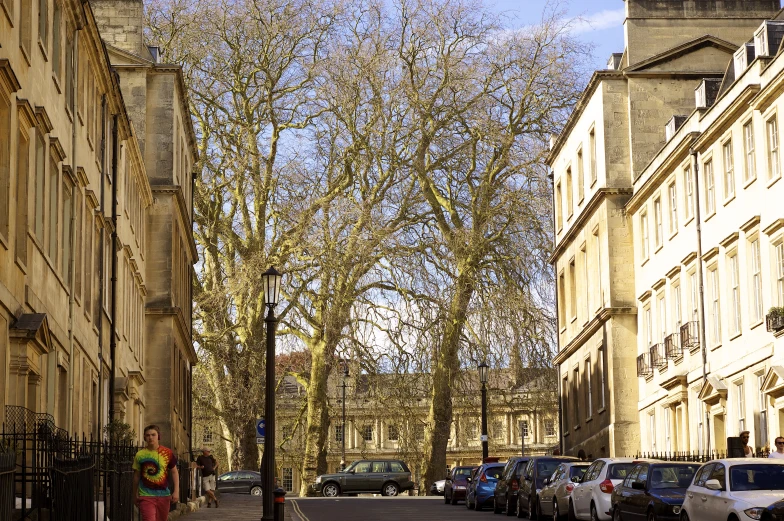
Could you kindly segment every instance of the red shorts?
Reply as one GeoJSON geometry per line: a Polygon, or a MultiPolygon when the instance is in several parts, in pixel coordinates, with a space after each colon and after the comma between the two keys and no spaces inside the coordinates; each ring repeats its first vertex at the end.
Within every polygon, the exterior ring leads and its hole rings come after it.
{"type": "Polygon", "coordinates": [[[139,510],[141,515],[142,521],[167,521],[171,502],[171,496],[139,496],[139,510]]]}

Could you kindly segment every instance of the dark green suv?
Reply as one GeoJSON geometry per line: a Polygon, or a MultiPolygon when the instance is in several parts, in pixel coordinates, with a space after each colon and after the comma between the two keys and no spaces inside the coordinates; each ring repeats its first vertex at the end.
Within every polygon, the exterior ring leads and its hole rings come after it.
{"type": "Polygon", "coordinates": [[[377,460],[361,460],[353,462],[342,472],[317,476],[316,480],[312,487],[313,491],[326,497],[336,497],[344,493],[380,493],[385,496],[395,496],[414,487],[409,469],[403,461],[397,460],[377,460]]]}

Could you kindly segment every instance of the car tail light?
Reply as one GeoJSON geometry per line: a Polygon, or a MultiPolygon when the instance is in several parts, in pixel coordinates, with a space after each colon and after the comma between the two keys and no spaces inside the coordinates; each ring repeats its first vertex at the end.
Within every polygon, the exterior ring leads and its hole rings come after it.
{"type": "Polygon", "coordinates": [[[519,483],[517,479],[516,478],[512,478],[514,479],[510,480],[510,486],[513,491],[515,491],[519,490],[519,483]]]}
{"type": "Polygon", "coordinates": [[[601,482],[599,486],[600,490],[604,493],[611,494],[614,488],[614,487],[612,483],[613,482],[608,479],[607,479],[602,482],[601,482]]]}
{"type": "Polygon", "coordinates": [[[488,481],[486,475],[487,474],[482,474],[480,481],[487,483],[488,481]]]}
{"type": "Polygon", "coordinates": [[[568,494],[572,492],[574,488],[574,484],[573,483],[570,483],[566,484],[565,488],[568,494]]]}

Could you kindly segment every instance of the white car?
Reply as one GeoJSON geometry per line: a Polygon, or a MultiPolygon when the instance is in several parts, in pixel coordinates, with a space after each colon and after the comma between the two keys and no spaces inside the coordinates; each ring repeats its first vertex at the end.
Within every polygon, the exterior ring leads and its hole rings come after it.
{"type": "Polygon", "coordinates": [[[571,494],[569,506],[571,515],[580,520],[600,520],[607,521],[611,519],[610,512],[612,490],[625,479],[626,475],[635,465],[635,460],[631,458],[601,458],[594,461],[586,471],[580,483],[576,484],[571,494]]]}
{"type": "Polygon", "coordinates": [[[748,458],[735,458],[709,461],[699,469],[687,491],[681,511],[681,521],[721,521],[730,520],[745,521],[760,520],[764,508],[784,497],[784,461],[776,459],[748,458]]]}

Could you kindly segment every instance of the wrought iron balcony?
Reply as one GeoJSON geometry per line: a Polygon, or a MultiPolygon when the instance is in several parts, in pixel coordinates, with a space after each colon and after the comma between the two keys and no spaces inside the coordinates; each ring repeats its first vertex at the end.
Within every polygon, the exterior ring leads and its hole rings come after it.
{"type": "Polygon", "coordinates": [[[651,366],[654,368],[663,369],[667,369],[667,359],[664,352],[664,344],[655,344],[649,348],[650,360],[651,366]]]}
{"type": "Polygon", "coordinates": [[[672,360],[679,358],[683,355],[683,350],[680,344],[680,339],[678,334],[673,333],[664,338],[664,342],[666,358],[672,360]]]}
{"type": "Polygon", "coordinates": [[[638,377],[647,377],[653,374],[653,369],[650,363],[650,357],[649,353],[642,353],[637,358],[637,373],[638,377]]]}
{"type": "Polygon", "coordinates": [[[766,317],[766,327],[768,332],[776,332],[784,328],[784,314],[777,312],[770,312],[766,317]]]}
{"type": "Polygon", "coordinates": [[[700,346],[699,335],[699,321],[691,321],[682,325],[680,329],[681,345],[681,349],[692,349],[700,346]]]}

